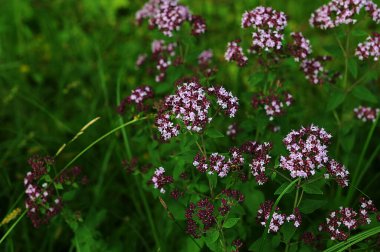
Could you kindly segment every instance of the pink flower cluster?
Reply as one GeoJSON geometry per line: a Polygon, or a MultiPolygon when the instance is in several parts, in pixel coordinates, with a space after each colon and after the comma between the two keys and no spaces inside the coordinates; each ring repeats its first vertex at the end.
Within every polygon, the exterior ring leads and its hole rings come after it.
{"type": "Polygon", "coordinates": [[[217,72],[217,68],[211,66],[213,55],[213,51],[210,49],[203,51],[199,54],[198,59],[199,69],[202,74],[206,77],[209,77],[213,75],[217,72]]]}
{"type": "Polygon", "coordinates": [[[223,177],[227,176],[230,170],[235,167],[243,165],[244,161],[241,151],[237,148],[230,148],[230,158],[226,159],[226,157],[217,153],[212,153],[208,158],[199,153],[194,157],[193,165],[196,167],[199,172],[203,173],[207,172],[208,174],[212,174],[216,173],[219,177],[223,177]]]}
{"type": "Polygon", "coordinates": [[[32,169],[32,170],[27,173],[24,179],[25,193],[26,194],[25,205],[26,209],[28,210],[27,215],[30,219],[34,227],[37,228],[42,224],[47,224],[49,220],[60,212],[62,208],[62,199],[57,195],[55,190],[53,186],[49,182],[42,179],[45,175],[46,177],[48,173],[49,166],[53,165],[54,161],[51,157],[40,157],[36,156],[29,159],[28,162],[32,169]]]}
{"type": "Polygon", "coordinates": [[[144,105],[144,101],[148,99],[153,99],[154,95],[152,87],[145,85],[142,86],[136,88],[136,89],[132,90],[131,95],[124,98],[121,102],[117,109],[118,113],[122,114],[126,111],[125,110],[127,104],[134,104],[137,108],[138,111],[142,111],[148,108],[144,105]]]}
{"type": "Polygon", "coordinates": [[[217,98],[217,103],[224,111],[228,116],[233,117],[237,111],[238,107],[238,99],[222,87],[214,87],[207,89],[201,86],[195,78],[190,80],[184,80],[183,83],[178,86],[175,94],[166,97],[163,110],[159,112],[156,118],[156,124],[163,140],[165,141],[179,134],[179,124],[174,125],[171,121],[171,119],[178,119],[183,123],[187,130],[195,132],[201,132],[212,119],[208,114],[210,106],[210,101],[206,91],[217,98]]]}
{"type": "Polygon", "coordinates": [[[179,31],[183,23],[187,21],[192,24],[192,34],[195,35],[203,34],[206,30],[206,25],[203,18],[199,16],[192,16],[189,9],[185,6],[178,3],[178,0],[149,0],[136,14],[136,20],[138,24],[142,23],[143,19],[149,19],[149,24],[150,28],[156,28],[162,32],[166,36],[172,37],[174,31],[179,31]]]}
{"type": "Polygon", "coordinates": [[[309,22],[312,27],[316,27],[322,29],[331,29],[343,24],[354,24],[358,21],[353,17],[356,15],[364,8],[370,15],[373,20],[378,24],[380,21],[380,10],[375,3],[370,0],[332,0],[327,4],[322,6],[315,11],[311,16],[309,22]]]}
{"type": "Polygon", "coordinates": [[[285,112],[284,109],[285,105],[287,107],[291,106],[293,102],[293,98],[291,94],[288,92],[284,92],[276,94],[274,91],[270,91],[270,94],[266,96],[262,93],[255,94],[252,98],[251,104],[256,110],[259,106],[263,106],[267,116],[268,116],[270,121],[271,121],[276,117],[280,116],[281,115],[285,112]]]}
{"type": "Polygon", "coordinates": [[[305,38],[301,32],[293,32],[292,31],[291,36],[293,38],[293,42],[289,47],[291,55],[293,56],[296,62],[302,61],[306,59],[310,54],[311,56],[312,50],[311,45],[309,40],[305,38]]]}
{"type": "Polygon", "coordinates": [[[331,176],[335,178],[338,184],[342,187],[348,186],[348,172],[345,167],[334,160],[329,158],[327,148],[328,145],[332,136],[323,129],[313,125],[306,128],[303,127],[299,130],[290,132],[283,140],[287,150],[290,152],[289,156],[280,156],[280,167],[289,171],[292,178],[300,177],[301,178],[308,178],[316,173],[316,170],[326,167],[328,175],[326,173],[325,178],[331,176]]]}
{"type": "Polygon", "coordinates": [[[378,61],[380,56],[380,34],[378,33],[373,33],[373,35],[367,38],[365,42],[361,43],[359,43],[356,49],[355,54],[360,60],[367,59],[371,57],[373,57],[374,61],[378,61]]]}
{"type": "Polygon", "coordinates": [[[251,27],[256,29],[252,35],[252,39],[253,37],[251,52],[259,52],[262,50],[269,51],[273,49],[277,50],[281,49],[284,36],[282,32],[287,24],[287,20],[286,16],[283,12],[279,12],[269,7],[260,6],[250,11],[247,11],[243,14],[242,19],[242,28],[246,28],[251,27]]]}
{"type": "Polygon", "coordinates": [[[370,121],[375,122],[380,111],[380,109],[379,108],[375,108],[359,106],[360,107],[355,108],[354,111],[355,114],[358,119],[363,121],[364,122],[370,121]]]}
{"type": "Polygon", "coordinates": [[[224,112],[225,114],[231,118],[235,116],[239,107],[238,98],[231,93],[231,92],[226,90],[224,87],[220,86],[214,86],[216,87],[212,87],[208,88],[208,92],[210,95],[214,95],[217,99],[217,103],[221,108],[224,112]]]}
{"type": "Polygon", "coordinates": [[[173,177],[169,176],[165,176],[165,169],[162,167],[160,167],[156,169],[152,178],[151,181],[156,189],[159,189],[161,193],[165,193],[167,191],[163,188],[168,184],[174,183],[173,182],[173,177]]]}
{"type": "Polygon", "coordinates": [[[305,178],[315,174],[316,169],[319,169],[326,165],[329,159],[327,153],[327,146],[332,136],[323,129],[313,125],[306,128],[302,127],[300,130],[291,132],[282,140],[290,154],[288,157],[281,156],[280,161],[280,167],[289,171],[292,178],[300,177],[305,178]]]}
{"type": "Polygon", "coordinates": [[[224,57],[227,62],[230,62],[235,61],[239,67],[242,67],[246,65],[248,61],[248,59],[244,53],[242,47],[238,44],[240,44],[240,40],[234,40],[236,41],[228,42],[226,51],[224,57]]]}
{"type": "Polygon", "coordinates": [[[341,241],[347,240],[351,232],[361,226],[365,225],[370,224],[371,220],[369,216],[369,213],[377,212],[377,208],[376,208],[371,200],[366,200],[365,198],[361,198],[360,201],[361,202],[360,209],[357,211],[351,208],[346,207],[342,207],[338,210],[330,212],[326,219],[326,223],[319,225],[319,231],[324,231],[329,233],[332,240],[336,240],[341,241]]]}
{"type": "Polygon", "coordinates": [[[249,165],[250,168],[253,176],[255,177],[256,182],[260,185],[262,185],[267,182],[268,178],[265,173],[266,169],[266,167],[269,163],[271,159],[271,157],[269,154],[272,148],[272,144],[267,142],[265,142],[262,144],[253,141],[249,141],[242,145],[241,149],[245,153],[252,155],[253,157],[249,165]]]}
{"type": "MultiPolygon", "coordinates": [[[[268,229],[268,233],[273,232],[271,233],[276,233],[281,229],[279,228],[287,222],[294,222],[294,226],[298,228],[301,224],[302,223],[302,219],[299,210],[296,208],[293,214],[292,214],[288,216],[286,214],[280,213],[280,209],[281,208],[277,207],[276,208],[272,215],[268,229]]],[[[270,216],[271,211],[274,204],[273,200],[268,200],[261,204],[259,209],[257,213],[256,219],[258,223],[265,227],[268,220],[270,216]]]]}
{"type": "Polygon", "coordinates": [[[323,56],[322,57],[318,57],[309,59],[302,60],[300,66],[301,69],[304,73],[306,78],[310,83],[315,84],[322,84],[330,82],[331,83],[335,82],[335,79],[340,75],[337,73],[332,76],[330,74],[325,68],[323,65],[323,62],[331,61],[331,57],[323,56]]]}

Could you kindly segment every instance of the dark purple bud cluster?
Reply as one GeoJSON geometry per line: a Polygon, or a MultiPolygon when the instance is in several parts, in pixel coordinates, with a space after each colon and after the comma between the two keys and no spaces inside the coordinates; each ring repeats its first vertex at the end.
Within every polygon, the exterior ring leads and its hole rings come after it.
{"type": "Polygon", "coordinates": [[[265,96],[263,93],[258,93],[253,95],[251,105],[252,103],[253,108],[257,109],[260,105],[261,106],[263,107],[270,121],[271,121],[276,117],[280,116],[285,113],[284,108],[284,107],[288,107],[292,105],[293,103],[293,97],[290,93],[285,91],[281,93],[275,93],[275,91],[270,91],[270,94],[265,96]]]}
{"type": "Polygon", "coordinates": [[[289,215],[287,218],[287,221],[290,222],[294,222],[294,225],[297,229],[302,223],[302,217],[298,208],[295,208],[294,211],[294,213],[289,215]]]}
{"type": "Polygon", "coordinates": [[[310,83],[315,84],[334,83],[337,77],[341,76],[338,72],[333,74],[324,68],[323,63],[331,60],[331,57],[323,56],[322,57],[318,57],[302,60],[300,66],[301,69],[304,73],[306,78],[310,83]]]}
{"type": "Polygon", "coordinates": [[[379,108],[375,108],[359,106],[360,107],[355,108],[354,111],[355,114],[358,119],[363,121],[364,122],[370,121],[375,122],[380,111],[380,109],[379,108]]]}
{"type": "Polygon", "coordinates": [[[160,167],[156,169],[153,176],[151,180],[151,184],[152,182],[154,186],[154,188],[159,189],[161,193],[165,193],[166,191],[163,187],[167,185],[173,183],[173,177],[171,176],[165,176],[165,169],[162,167],[160,167]]]}
{"type": "Polygon", "coordinates": [[[232,246],[234,247],[232,251],[233,252],[239,252],[239,251],[243,246],[244,245],[242,241],[239,239],[237,239],[232,242],[232,246]]]}
{"type": "Polygon", "coordinates": [[[154,98],[154,95],[152,87],[144,85],[144,86],[137,87],[136,89],[132,90],[131,95],[124,98],[121,102],[117,109],[118,113],[123,114],[125,111],[127,103],[129,105],[133,104],[134,105],[135,105],[138,111],[143,111],[147,109],[148,108],[144,103],[147,99],[151,99],[154,98]]]}
{"type": "Polygon", "coordinates": [[[380,33],[373,33],[372,35],[367,38],[365,42],[361,43],[359,43],[356,49],[355,55],[361,60],[366,59],[373,57],[373,61],[378,61],[380,57],[380,33]]]}
{"type": "Polygon", "coordinates": [[[191,19],[192,29],[192,34],[195,36],[197,36],[205,33],[206,31],[206,24],[204,18],[198,15],[193,15],[191,19]]]}
{"type": "Polygon", "coordinates": [[[370,0],[332,0],[327,4],[322,6],[315,11],[311,16],[309,22],[312,27],[316,27],[322,29],[331,29],[343,24],[354,24],[358,21],[353,17],[356,15],[364,8],[370,15],[373,20],[378,24],[380,21],[380,10],[375,3],[370,0]]]}
{"type": "Polygon", "coordinates": [[[245,55],[242,48],[239,44],[240,44],[240,40],[234,40],[236,41],[228,42],[227,47],[227,49],[224,56],[226,61],[229,62],[235,61],[239,67],[242,67],[246,65],[248,61],[248,59],[245,55]]]}
{"type": "Polygon", "coordinates": [[[258,53],[263,50],[265,51],[278,50],[282,48],[282,43],[284,36],[282,32],[287,24],[287,17],[283,12],[279,12],[269,7],[260,6],[250,11],[245,12],[242,17],[242,28],[246,28],[251,27],[255,29],[252,35],[253,40],[252,43],[251,52],[258,53]]]}
{"type": "Polygon", "coordinates": [[[197,204],[190,203],[185,213],[186,223],[186,233],[196,238],[200,238],[202,233],[208,230],[216,224],[216,218],[214,214],[214,205],[209,201],[210,200],[206,198],[198,201],[197,204]]]}
{"type": "Polygon", "coordinates": [[[344,241],[348,239],[351,232],[361,226],[370,224],[371,220],[368,213],[373,213],[377,212],[377,208],[373,204],[372,200],[368,200],[364,198],[361,198],[360,201],[361,204],[358,212],[351,208],[345,207],[341,207],[337,210],[330,212],[326,219],[326,223],[321,224],[319,227],[319,231],[324,231],[329,233],[332,240],[344,241]]]}

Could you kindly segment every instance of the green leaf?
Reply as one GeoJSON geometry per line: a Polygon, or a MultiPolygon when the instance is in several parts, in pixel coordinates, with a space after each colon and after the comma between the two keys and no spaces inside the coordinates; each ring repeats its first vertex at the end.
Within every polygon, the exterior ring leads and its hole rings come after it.
{"type": "Polygon", "coordinates": [[[358,86],[352,90],[352,94],[357,98],[360,100],[367,101],[373,103],[377,103],[378,100],[376,96],[372,94],[370,90],[363,86],[358,86]]]}
{"type": "Polygon", "coordinates": [[[348,63],[348,68],[350,72],[354,78],[357,78],[358,71],[358,67],[357,62],[355,59],[350,59],[348,63]]]}
{"type": "Polygon", "coordinates": [[[231,228],[237,224],[239,222],[240,218],[230,218],[226,220],[223,224],[223,228],[231,228]]]}
{"type": "Polygon", "coordinates": [[[69,192],[65,192],[62,197],[63,197],[64,202],[65,201],[69,201],[74,199],[76,192],[77,191],[67,191],[69,192]]]}
{"type": "Polygon", "coordinates": [[[60,183],[54,183],[55,188],[58,190],[63,190],[63,185],[60,183]]]}
{"type": "Polygon", "coordinates": [[[218,240],[219,236],[219,232],[218,230],[214,230],[209,232],[208,232],[205,238],[204,238],[206,243],[209,244],[215,243],[218,240]]]}
{"type": "Polygon", "coordinates": [[[271,238],[272,247],[275,248],[276,248],[280,245],[281,241],[281,237],[278,233],[277,235],[273,236],[272,240],[271,238]]]}
{"type": "Polygon", "coordinates": [[[326,200],[318,200],[306,199],[302,201],[299,209],[300,211],[301,212],[307,214],[313,213],[314,211],[324,206],[327,202],[326,200]]]}
{"type": "Polygon", "coordinates": [[[338,106],[344,102],[346,96],[345,93],[340,92],[336,91],[337,92],[333,92],[327,102],[327,111],[331,111],[338,107],[338,106]]]}
{"type": "Polygon", "coordinates": [[[303,185],[302,186],[302,187],[305,193],[312,194],[318,194],[322,195],[323,193],[324,192],[320,189],[320,185],[319,185],[316,183],[308,183],[303,185]]]}
{"type": "MultiPolygon", "coordinates": [[[[281,186],[277,188],[277,189],[274,193],[274,195],[280,195],[289,184],[288,182],[284,182],[281,186]]],[[[285,192],[285,194],[290,193],[292,192],[294,188],[290,188],[289,190],[285,192]]]]}
{"type": "Polygon", "coordinates": [[[285,223],[281,228],[281,232],[283,235],[284,240],[285,242],[289,242],[292,238],[294,235],[296,231],[296,227],[294,227],[293,223],[285,223]]]}
{"type": "Polygon", "coordinates": [[[220,138],[225,136],[219,131],[214,128],[211,128],[207,130],[206,135],[211,138],[220,138]]]}

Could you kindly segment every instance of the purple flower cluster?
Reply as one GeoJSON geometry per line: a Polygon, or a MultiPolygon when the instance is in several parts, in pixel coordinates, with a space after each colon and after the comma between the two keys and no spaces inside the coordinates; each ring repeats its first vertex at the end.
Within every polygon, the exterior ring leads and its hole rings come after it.
{"type": "Polygon", "coordinates": [[[326,166],[327,172],[329,173],[325,174],[325,178],[329,178],[330,175],[334,177],[335,177],[336,182],[342,187],[344,187],[348,186],[348,181],[349,173],[345,166],[332,159],[326,166]]]}
{"type": "Polygon", "coordinates": [[[118,113],[122,114],[126,111],[125,110],[127,104],[132,104],[136,106],[138,111],[142,111],[148,108],[144,105],[144,101],[148,99],[152,99],[154,97],[154,93],[152,87],[145,85],[142,86],[136,88],[136,89],[132,90],[131,95],[124,98],[121,102],[117,109],[118,113]]]}
{"type": "Polygon", "coordinates": [[[187,130],[195,132],[201,132],[212,119],[208,114],[210,106],[210,101],[206,91],[217,98],[217,103],[224,111],[228,116],[233,117],[237,111],[238,107],[238,99],[222,87],[214,87],[207,89],[201,86],[195,78],[190,80],[182,80],[182,84],[178,85],[175,95],[170,95],[165,98],[164,106],[163,110],[159,112],[156,118],[156,124],[163,140],[166,141],[173,137],[178,135],[180,127],[177,123],[175,126],[171,119],[175,119],[179,120],[183,123],[187,130]]]}
{"type": "Polygon", "coordinates": [[[240,191],[236,190],[228,189],[226,189],[222,191],[221,205],[218,209],[220,215],[225,216],[228,214],[232,206],[233,207],[236,203],[240,203],[244,202],[245,198],[243,194],[240,191]]]}
{"type": "Polygon", "coordinates": [[[365,225],[370,224],[371,220],[369,217],[369,213],[377,212],[377,208],[375,207],[372,201],[361,198],[360,201],[361,202],[360,209],[357,211],[351,208],[345,207],[341,207],[337,210],[330,212],[326,219],[326,223],[319,225],[319,231],[324,231],[329,233],[332,240],[344,241],[348,239],[351,232],[361,226],[365,225]]]}
{"type": "Polygon", "coordinates": [[[329,159],[327,155],[327,146],[329,143],[332,136],[323,129],[313,125],[306,128],[302,127],[300,130],[291,132],[282,140],[290,154],[288,157],[281,156],[280,161],[280,167],[289,171],[292,178],[300,177],[305,178],[315,174],[316,169],[319,169],[323,167],[327,164],[329,159]]]}
{"type": "MultiPolygon", "coordinates": [[[[279,207],[276,207],[276,208],[272,215],[272,218],[269,225],[268,229],[268,233],[272,232],[273,233],[277,233],[280,229],[280,227],[286,223],[286,221],[290,222],[292,221],[294,222],[294,226],[298,228],[302,222],[301,216],[299,210],[297,209],[296,208],[294,213],[288,216],[286,214],[280,213],[280,211],[279,207]]],[[[274,202],[272,200],[268,200],[261,204],[260,203],[260,207],[257,213],[256,219],[259,224],[265,227],[270,215],[274,202]]]]}
{"type": "Polygon", "coordinates": [[[323,63],[331,60],[331,57],[324,56],[320,56],[318,57],[302,60],[300,66],[301,69],[304,73],[306,78],[310,83],[315,84],[332,83],[336,81],[334,80],[340,75],[337,73],[331,76],[330,72],[326,70],[324,66],[323,67],[323,63]]]}
{"type": "Polygon", "coordinates": [[[273,49],[277,50],[281,49],[284,36],[282,32],[287,24],[287,20],[286,16],[283,12],[279,12],[269,7],[260,6],[250,11],[246,11],[243,15],[242,18],[242,28],[246,28],[251,27],[256,29],[252,35],[252,39],[253,37],[251,52],[259,52],[262,50],[269,51],[273,49]]]}
{"type": "Polygon", "coordinates": [[[156,28],[162,32],[165,36],[172,37],[173,35],[173,31],[179,31],[183,23],[187,21],[192,24],[192,34],[195,35],[203,34],[206,30],[206,26],[205,22],[203,18],[199,16],[192,16],[189,9],[185,6],[178,3],[178,0],[149,0],[136,14],[136,20],[138,24],[142,23],[143,19],[149,19],[149,24],[150,28],[156,28]]]}
{"type": "Polygon", "coordinates": [[[363,121],[364,122],[370,121],[375,122],[380,111],[380,109],[379,108],[375,108],[359,106],[360,107],[355,108],[354,111],[355,114],[358,119],[363,121]]]}
{"type": "Polygon", "coordinates": [[[28,162],[32,169],[26,175],[24,179],[25,192],[26,196],[25,202],[25,206],[27,210],[27,215],[30,219],[34,227],[37,228],[42,224],[47,224],[49,220],[60,212],[62,208],[62,199],[57,195],[55,190],[52,184],[48,180],[44,179],[48,174],[49,167],[55,163],[53,159],[49,157],[40,157],[36,156],[29,159],[28,162]]]}
{"type": "Polygon", "coordinates": [[[214,86],[216,87],[212,87],[208,88],[208,92],[210,95],[214,95],[217,99],[217,103],[221,108],[224,112],[225,114],[231,118],[235,116],[239,107],[238,98],[221,86],[214,86]]]}
{"type": "Polygon", "coordinates": [[[361,43],[359,43],[356,49],[355,54],[360,60],[367,59],[371,57],[373,57],[374,61],[378,61],[380,56],[380,34],[378,33],[373,33],[373,35],[367,38],[365,42],[361,43]]]}
{"type": "Polygon", "coordinates": [[[331,29],[343,24],[354,24],[358,21],[353,17],[356,15],[364,8],[370,15],[373,20],[378,24],[380,21],[380,9],[377,8],[377,5],[370,0],[332,0],[327,4],[322,6],[315,11],[311,16],[309,22],[312,27],[316,27],[322,29],[331,29]]]}
{"type": "Polygon", "coordinates": [[[163,188],[168,184],[174,183],[173,182],[173,177],[169,176],[165,176],[165,169],[162,167],[160,167],[156,169],[152,178],[151,181],[156,189],[159,189],[161,193],[165,193],[167,191],[163,188]]]}
{"type": "Polygon", "coordinates": [[[230,157],[228,159],[224,156],[217,153],[213,153],[208,157],[203,156],[200,152],[194,158],[193,164],[199,172],[204,173],[212,174],[216,173],[219,177],[223,177],[227,176],[230,170],[234,168],[238,167],[244,164],[244,159],[241,152],[239,148],[234,147],[229,150],[230,157]]]}
{"type": "Polygon", "coordinates": [[[227,62],[235,61],[239,67],[242,67],[246,65],[248,61],[248,59],[244,53],[242,47],[238,44],[240,44],[240,40],[234,40],[236,41],[228,42],[226,51],[224,57],[227,62]]]}
{"type": "Polygon", "coordinates": [[[296,62],[299,62],[305,60],[310,54],[311,56],[312,50],[311,45],[309,40],[305,38],[301,32],[293,32],[292,31],[291,36],[293,39],[293,43],[289,45],[290,53],[294,58],[296,62]]]}
{"type": "Polygon", "coordinates": [[[210,49],[203,51],[199,54],[198,58],[198,62],[200,70],[200,71],[204,76],[209,77],[216,73],[217,71],[218,70],[214,67],[211,67],[211,64],[213,56],[213,51],[210,49]]]}
{"type": "Polygon", "coordinates": [[[293,98],[291,94],[288,92],[284,92],[276,94],[274,91],[271,91],[269,95],[266,96],[262,93],[255,94],[252,98],[251,104],[256,110],[259,106],[263,106],[267,116],[268,116],[270,121],[271,121],[276,117],[280,116],[281,115],[285,112],[284,109],[285,105],[287,107],[291,106],[293,102],[293,98]]]}
{"type": "Polygon", "coordinates": [[[272,144],[267,142],[265,142],[262,144],[252,141],[250,141],[243,144],[241,148],[244,153],[252,155],[253,157],[249,165],[250,168],[252,173],[255,178],[256,182],[260,185],[262,185],[267,182],[268,178],[265,173],[266,169],[266,167],[269,163],[271,159],[271,157],[269,154],[272,148],[272,144]]]}

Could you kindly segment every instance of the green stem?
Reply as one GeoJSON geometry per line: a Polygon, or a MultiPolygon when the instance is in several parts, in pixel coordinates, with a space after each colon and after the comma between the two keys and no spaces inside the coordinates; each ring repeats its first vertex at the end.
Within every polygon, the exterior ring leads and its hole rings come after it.
{"type": "Polygon", "coordinates": [[[24,211],[13,224],[7,231],[3,236],[0,241],[0,246],[2,243],[6,238],[12,231],[25,215],[26,215],[27,211],[28,210],[24,210],[24,211]]]}
{"type": "Polygon", "coordinates": [[[370,130],[366,139],[364,146],[360,155],[358,163],[355,170],[354,169],[354,173],[352,181],[352,185],[349,190],[346,200],[346,205],[348,205],[352,199],[354,192],[355,187],[359,186],[360,181],[364,175],[364,174],[369,167],[370,166],[366,166],[366,168],[362,170],[361,171],[361,166],[363,162],[365,154],[366,154],[368,148],[374,132],[376,128],[377,124],[379,120],[379,117],[377,117],[370,130]]]}
{"type": "MultiPolygon", "coordinates": [[[[298,202],[299,192],[301,181],[300,179],[297,184],[296,194],[295,197],[293,205],[293,214],[294,212],[294,211],[298,204],[297,204],[298,202]]],[[[288,252],[290,243],[290,242],[289,240],[286,244],[285,252],[288,252]]]]}

